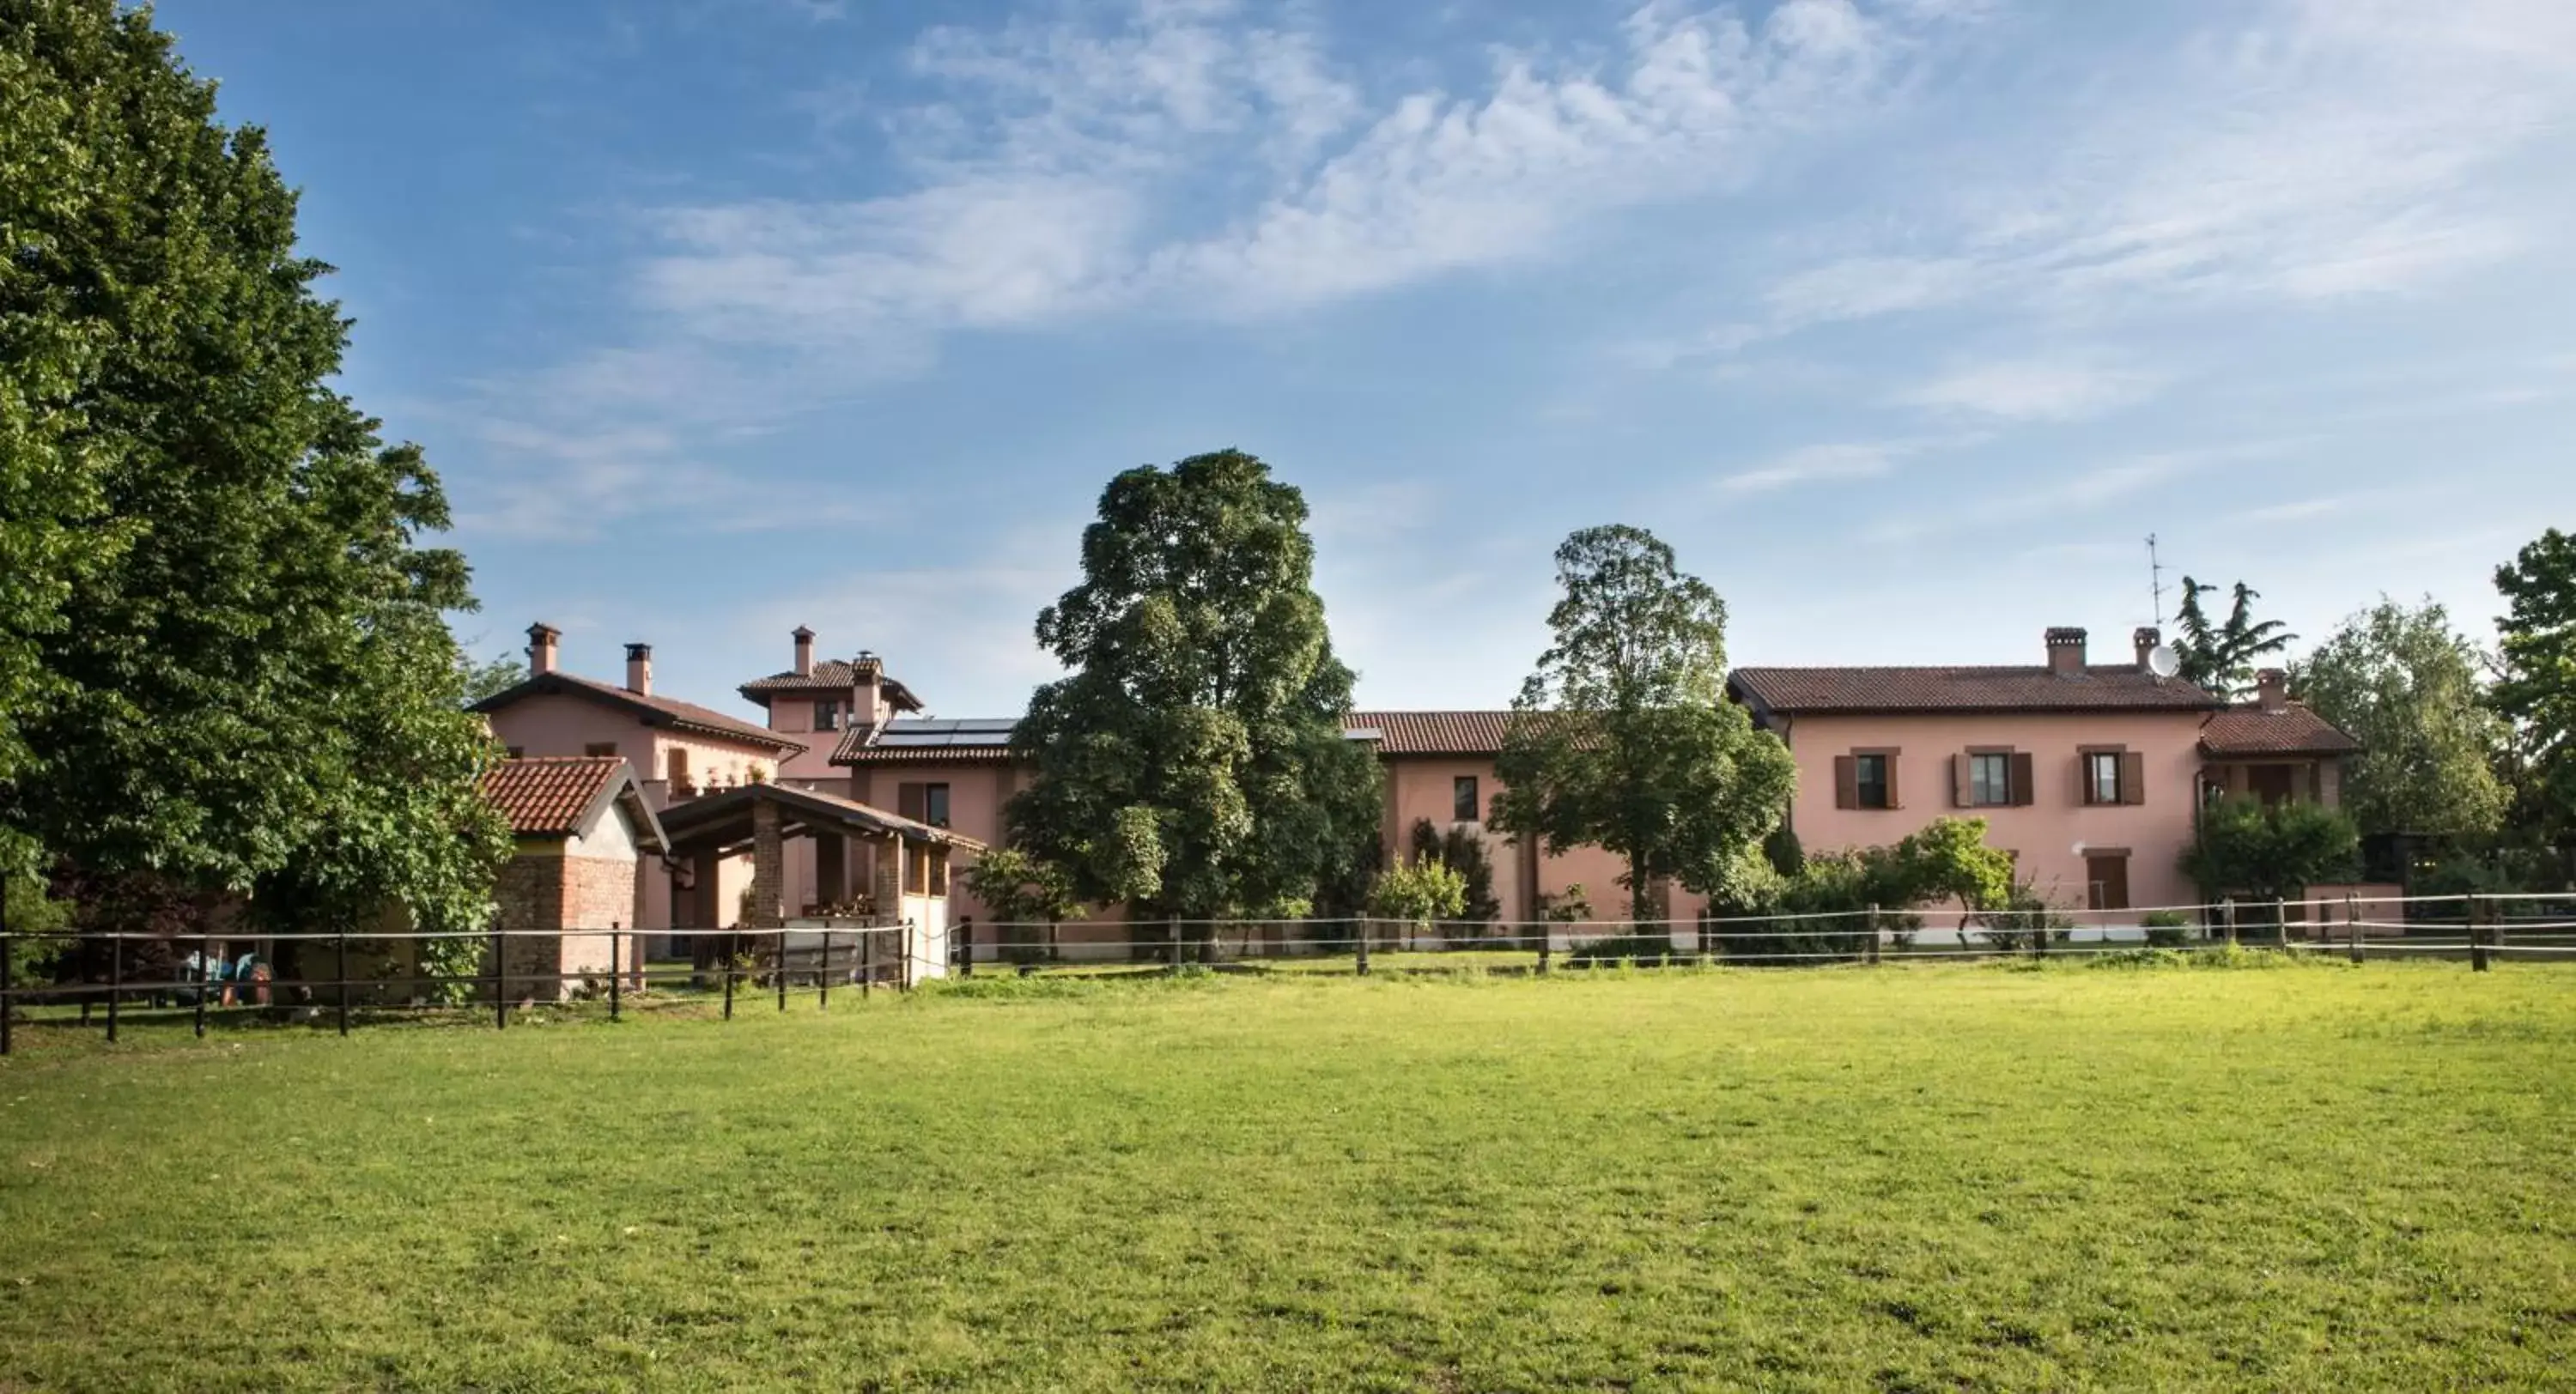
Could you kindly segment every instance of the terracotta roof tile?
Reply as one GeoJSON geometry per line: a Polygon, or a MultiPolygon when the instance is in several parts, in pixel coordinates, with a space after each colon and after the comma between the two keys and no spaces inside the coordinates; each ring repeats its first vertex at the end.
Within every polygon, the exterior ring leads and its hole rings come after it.
{"type": "Polygon", "coordinates": [[[610,786],[626,774],[627,762],[621,757],[537,757],[505,760],[486,773],[481,781],[484,795],[508,822],[513,833],[520,836],[571,836],[581,831],[580,822],[610,786]]]}
{"type": "Polygon", "coordinates": [[[2357,752],[2362,748],[2358,741],[2304,705],[2294,702],[2280,709],[2266,710],[2258,704],[2241,704],[2213,714],[2202,725],[2200,743],[2205,754],[2218,757],[2278,754],[2330,755],[2357,752]]]}
{"type": "Polygon", "coordinates": [[[557,671],[532,677],[472,705],[469,710],[489,713],[529,696],[562,693],[586,698],[640,714],[658,715],[675,726],[788,752],[802,751],[807,747],[778,733],[716,710],[670,697],[639,694],[624,688],[557,671]]]}
{"type": "Polygon", "coordinates": [[[1740,668],[1729,677],[1729,689],[1758,708],[1778,713],[2007,711],[2212,710],[2221,703],[2193,684],[2157,678],[2130,666],[2090,666],[2079,676],[2061,677],[2041,667],[1896,667],[1740,668]]]}
{"type": "Polygon", "coordinates": [[[1463,710],[1455,711],[1354,711],[1345,722],[1350,729],[1372,729],[1379,732],[1377,746],[1380,756],[1451,755],[1487,755],[1499,752],[1515,713],[1507,710],[1463,710]]]}
{"type": "Polygon", "coordinates": [[[821,696],[844,693],[868,677],[877,677],[887,701],[898,710],[919,712],[923,705],[901,681],[882,677],[882,660],[872,656],[850,660],[817,660],[810,674],[800,674],[790,669],[742,684],[737,690],[747,699],[765,707],[772,696],[810,694],[821,696]]]}

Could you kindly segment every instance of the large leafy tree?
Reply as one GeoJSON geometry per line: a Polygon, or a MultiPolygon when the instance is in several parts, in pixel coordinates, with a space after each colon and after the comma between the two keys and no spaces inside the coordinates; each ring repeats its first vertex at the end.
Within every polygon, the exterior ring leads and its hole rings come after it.
{"type": "Polygon", "coordinates": [[[2443,606],[2429,600],[2413,608],[2386,600],[2349,618],[2293,671],[2294,689],[2316,712],[2362,742],[2364,749],[2347,767],[2341,803],[2364,832],[2489,833],[2501,825],[2508,793],[2494,772],[2494,757],[2508,735],[2504,723],[2482,703],[2478,652],[2453,626],[2443,606]]]}
{"type": "Polygon", "coordinates": [[[1037,637],[1071,672],[1036,691],[1013,744],[1037,776],[1006,811],[1013,839],[1033,856],[1064,868],[1082,899],[1131,902],[1140,912],[1196,918],[1294,913],[1352,873],[1376,839],[1379,777],[1372,754],[1343,734],[1354,674],[1333,655],[1322,603],[1312,588],[1313,550],[1303,496],[1252,455],[1230,450],[1122,472],[1105,489],[1082,543],[1083,580],[1038,616],[1037,637]]]}
{"type": "Polygon", "coordinates": [[[2203,810],[2197,837],[2179,860],[2180,869],[2200,886],[2205,897],[2236,896],[2268,901],[2299,898],[2309,884],[2345,879],[2354,873],[2359,837],[2353,820],[2343,811],[2311,802],[2291,801],[2268,807],[2258,799],[2237,795],[2203,810]]]}
{"type": "Polygon", "coordinates": [[[2177,635],[2175,646],[2181,677],[2227,700],[2241,700],[2252,690],[2258,659],[2284,651],[2297,637],[2278,620],[2255,620],[2253,607],[2260,594],[2241,580],[2233,584],[2228,614],[2222,621],[2212,621],[2200,597],[2222,589],[2215,583],[2201,583],[2187,575],[2182,578],[2182,601],[2176,617],[2177,635]]]}
{"type": "Polygon", "coordinates": [[[2514,723],[2519,754],[2526,776],[2524,819],[2544,834],[2561,835],[2576,829],[2576,537],[2553,528],[2521,549],[2514,561],[2498,568],[2494,581],[2508,608],[2498,622],[2504,676],[2491,693],[2494,707],[2514,723]]]}
{"type": "Polygon", "coordinates": [[[1626,859],[1632,918],[1645,918],[1655,882],[1669,876],[1693,891],[1713,890],[1737,856],[1758,846],[1781,822],[1794,786],[1794,767],[1784,745],[1723,696],[1725,606],[1717,593],[1702,580],[1678,571],[1672,549],[1644,529],[1612,524],[1571,534],[1555,553],[1561,596],[1548,617],[1554,639],[1523,686],[1496,770],[1503,785],[1494,820],[1505,832],[1540,837],[1551,852],[1597,844],[1626,859]]]}
{"type": "Polygon", "coordinates": [[[313,285],[330,268],[296,251],[295,198],[271,163],[261,131],[216,124],[213,87],[188,75],[146,13],[105,0],[0,0],[0,406],[0,477],[7,560],[0,604],[0,823],[20,870],[42,862],[87,885],[126,875],[197,888],[261,892],[255,902],[283,916],[347,914],[395,898],[442,922],[471,917],[507,840],[473,789],[490,747],[458,705],[457,656],[442,613],[472,605],[462,558],[418,541],[449,521],[440,485],[412,447],[384,448],[374,422],[326,385],[339,372],[347,325],[313,285]],[[59,524],[104,542],[70,557],[48,539],[59,524]]]}

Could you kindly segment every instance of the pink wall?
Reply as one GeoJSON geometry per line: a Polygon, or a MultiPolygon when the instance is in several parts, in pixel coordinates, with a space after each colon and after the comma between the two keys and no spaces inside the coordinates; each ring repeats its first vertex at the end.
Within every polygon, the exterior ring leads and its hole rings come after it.
{"type": "MultiPolygon", "coordinates": [[[[1495,869],[1495,889],[1504,922],[1526,922],[1543,918],[1531,894],[1555,896],[1576,883],[1583,887],[1596,919],[1620,919],[1628,914],[1629,896],[1618,880],[1627,870],[1621,858],[1594,846],[1536,859],[1536,867],[1516,840],[1488,830],[1486,837],[1488,855],[1495,869]]],[[[1444,833],[1452,824],[1455,778],[1474,775],[1479,781],[1478,796],[1488,816],[1500,786],[1491,757],[1401,757],[1384,759],[1387,807],[1382,843],[1390,857],[1409,854],[1414,823],[1425,818],[1444,833]]],[[[1699,909],[1699,898],[1675,894],[1668,912],[1676,918],[1690,918],[1699,909]]]]}
{"type": "Polygon", "coordinates": [[[1987,818],[1990,844],[2017,852],[2019,872],[2054,902],[2079,909],[2087,903],[2087,867],[2076,846],[2128,849],[2129,903],[2133,908],[2192,903],[2199,893],[2176,866],[2193,835],[2200,712],[2140,713],[1854,716],[1797,717],[1783,732],[1797,763],[1799,780],[1790,823],[1808,851],[1891,844],[1941,815],[1987,818]],[[1971,746],[2007,746],[2032,755],[2035,802],[2023,807],[1955,808],[1949,758],[1971,746]],[[2118,806],[2085,806],[2078,801],[2078,747],[2121,744],[2145,758],[2144,803],[2118,806]],[[1837,809],[1833,759],[1858,749],[1896,747],[1900,809],[1837,809]]]}
{"type": "MultiPolygon", "coordinates": [[[[635,771],[646,800],[657,811],[669,805],[670,790],[664,776],[669,749],[687,750],[692,776],[703,789],[712,775],[740,782],[752,768],[775,772],[776,752],[762,747],[646,726],[641,719],[582,698],[562,695],[524,697],[489,717],[496,741],[530,756],[580,756],[592,743],[612,743],[635,771]]],[[[670,876],[656,861],[641,868],[642,911],[636,928],[659,931],[672,927],[670,876]]],[[[735,918],[739,892],[749,882],[749,858],[730,858],[720,869],[719,904],[727,924],[735,918]]]]}

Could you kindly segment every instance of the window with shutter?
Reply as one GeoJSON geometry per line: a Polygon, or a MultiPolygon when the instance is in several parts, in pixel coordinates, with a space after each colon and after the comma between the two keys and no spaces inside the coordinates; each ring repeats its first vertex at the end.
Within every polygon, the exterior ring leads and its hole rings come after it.
{"type": "Polygon", "coordinates": [[[2035,800],[2035,761],[2032,753],[2016,752],[2010,756],[2010,783],[2011,801],[2014,806],[2032,806],[2035,800]]]}
{"type": "Polygon", "coordinates": [[[2129,805],[2140,805],[2144,803],[2144,761],[2142,752],[2124,752],[2119,756],[2118,789],[2120,802],[2129,805]]]}
{"type": "Polygon", "coordinates": [[[1836,795],[1836,808],[1841,809],[1856,809],[1860,807],[1858,791],[1857,757],[1848,755],[1834,757],[1834,772],[1836,795]]]}
{"type": "Polygon", "coordinates": [[[1975,806],[1976,801],[1972,780],[1976,757],[1972,754],[1954,754],[1949,757],[1951,776],[1951,790],[1954,808],[1969,808],[1975,806]]]}
{"type": "Polygon", "coordinates": [[[1972,751],[1964,758],[1968,769],[1968,807],[2006,806],[2012,802],[2011,770],[2012,762],[2010,751],[1972,751]]]}

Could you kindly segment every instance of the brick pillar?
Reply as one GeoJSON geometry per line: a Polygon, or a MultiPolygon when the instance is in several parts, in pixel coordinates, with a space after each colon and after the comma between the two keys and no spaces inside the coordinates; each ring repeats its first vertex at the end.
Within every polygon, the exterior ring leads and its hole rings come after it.
{"type": "Polygon", "coordinates": [[[783,924],[782,900],[784,887],[783,846],[779,809],[773,801],[763,797],[753,803],[753,873],[751,886],[752,906],[747,928],[776,928],[783,924]]]}

